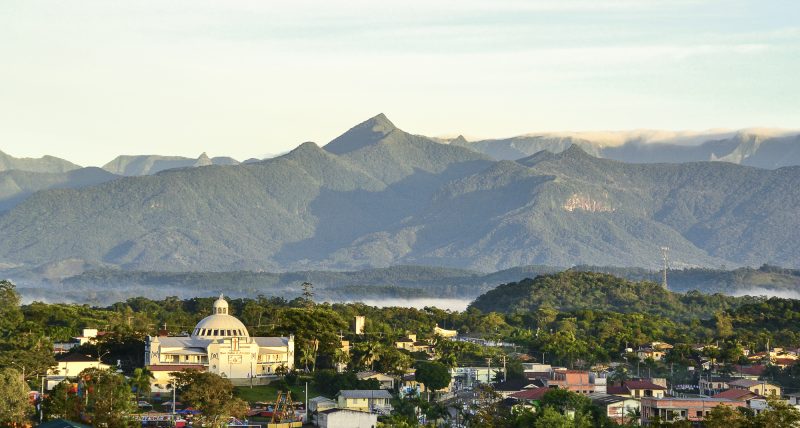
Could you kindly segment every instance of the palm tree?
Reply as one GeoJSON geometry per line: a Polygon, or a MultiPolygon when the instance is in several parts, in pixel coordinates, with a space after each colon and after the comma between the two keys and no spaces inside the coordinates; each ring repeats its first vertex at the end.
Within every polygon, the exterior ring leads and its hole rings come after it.
{"type": "Polygon", "coordinates": [[[136,392],[136,397],[137,403],[143,394],[143,393],[149,395],[151,391],[151,379],[155,379],[152,373],[148,368],[145,367],[141,368],[136,368],[130,380],[131,386],[135,388],[136,392]]]}
{"type": "Polygon", "coordinates": [[[315,354],[313,348],[310,344],[306,344],[300,348],[300,362],[304,364],[306,372],[309,372],[309,363],[313,364],[315,361],[315,354]]]}
{"type": "Polygon", "coordinates": [[[350,360],[350,356],[348,352],[344,349],[340,347],[335,350],[333,356],[333,361],[337,368],[342,365],[346,366],[350,360]]]}
{"type": "Polygon", "coordinates": [[[355,347],[359,354],[359,364],[365,366],[369,365],[370,370],[374,370],[374,362],[378,359],[381,352],[381,344],[377,342],[373,341],[369,341],[365,342],[362,342],[356,345],[355,347]]]}

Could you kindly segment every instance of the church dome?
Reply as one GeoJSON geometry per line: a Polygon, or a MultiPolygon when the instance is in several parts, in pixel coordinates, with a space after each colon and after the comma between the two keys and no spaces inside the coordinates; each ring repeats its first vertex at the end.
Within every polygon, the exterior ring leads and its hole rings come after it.
{"type": "Polygon", "coordinates": [[[231,337],[250,337],[247,329],[239,319],[228,314],[228,304],[220,294],[220,298],[214,302],[211,315],[201,320],[196,326],[192,333],[192,337],[207,339],[211,339],[231,337]]]}

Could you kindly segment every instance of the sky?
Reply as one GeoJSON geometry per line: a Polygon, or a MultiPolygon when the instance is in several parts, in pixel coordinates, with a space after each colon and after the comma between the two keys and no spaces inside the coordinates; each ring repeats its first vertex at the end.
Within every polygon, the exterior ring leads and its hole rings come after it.
{"type": "Polygon", "coordinates": [[[759,127],[799,128],[800,116],[800,3],[795,0],[521,0],[282,1],[125,1],[107,0],[63,1],[7,0],[0,2],[0,150],[17,157],[59,156],[85,166],[100,166],[120,154],[140,154],[232,156],[240,160],[288,151],[306,140],[324,144],[358,123],[382,112],[404,131],[431,136],[464,134],[470,138],[505,137],[538,131],[654,129],[683,130],[759,127]]]}

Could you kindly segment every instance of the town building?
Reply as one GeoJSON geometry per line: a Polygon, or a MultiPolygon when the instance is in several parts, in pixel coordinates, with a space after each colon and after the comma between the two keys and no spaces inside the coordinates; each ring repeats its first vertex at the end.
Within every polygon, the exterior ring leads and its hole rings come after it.
{"type": "Polygon", "coordinates": [[[781,396],[781,387],[773,384],[766,381],[762,381],[746,379],[739,379],[727,383],[730,389],[736,389],[747,390],[759,395],[768,396],[770,395],[781,396]]]}
{"type": "Polygon", "coordinates": [[[604,393],[590,393],[587,397],[592,400],[592,403],[602,409],[609,419],[620,425],[631,423],[638,423],[638,417],[634,416],[640,411],[640,402],[633,398],[617,396],[604,393]]]}
{"type": "Polygon", "coordinates": [[[570,391],[582,394],[588,394],[594,392],[595,385],[591,382],[590,372],[586,371],[575,370],[557,369],[552,372],[546,382],[546,386],[550,388],[555,388],[566,389],[570,391]]]}
{"type": "Polygon", "coordinates": [[[395,348],[405,350],[412,353],[417,352],[432,352],[432,346],[428,343],[421,341],[417,341],[417,335],[412,333],[408,333],[404,338],[395,341],[395,348]]]}
{"type": "Polygon", "coordinates": [[[251,337],[247,329],[241,321],[229,314],[229,305],[221,295],[213,304],[212,314],[199,322],[189,336],[148,336],[145,348],[145,364],[153,373],[156,378],[154,382],[157,390],[163,390],[170,381],[169,373],[186,369],[205,370],[233,380],[249,379],[273,375],[282,368],[290,371],[294,366],[294,337],[251,337]]]}
{"type": "Polygon", "coordinates": [[[355,334],[362,335],[365,333],[365,324],[366,320],[365,316],[355,316],[354,321],[354,330],[355,334]]]}
{"type": "Polygon", "coordinates": [[[376,428],[378,414],[363,411],[348,409],[333,408],[331,409],[320,411],[317,416],[317,423],[320,428],[376,428]]]}
{"type": "Polygon", "coordinates": [[[673,422],[679,420],[687,420],[691,422],[701,422],[716,406],[723,405],[737,407],[746,407],[746,403],[743,401],[720,398],[664,398],[646,397],[641,399],[641,411],[642,425],[648,426],[651,420],[657,416],[662,422],[673,422]]]}
{"type": "Polygon", "coordinates": [[[374,412],[384,414],[390,413],[392,408],[390,401],[392,397],[388,391],[380,389],[378,390],[341,390],[337,395],[337,407],[341,409],[357,410],[367,412],[374,412]]]}
{"type": "Polygon", "coordinates": [[[458,336],[458,331],[456,330],[449,330],[440,328],[437,323],[434,329],[434,334],[441,337],[446,338],[453,338],[458,336]]]}
{"type": "Polygon", "coordinates": [[[700,394],[713,395],[725,390],[729,389],[728,383],[732,380],[730,377],[723,377],[713,376],[709,378],[701,378],[699,381],[699,388],[700,394]]]}
{"type": "Polygon", "coordinates": [[[672,345],[662,342],[653,342],[651,343],[640,347],[636,352],[637,356],[641,362],[647,359],[651,359],[655,361],[663,361],[668,351],[674,347],[672,345]]]}
{"type": "Polygon", "coordinates": [[[494,387],[494,391],[502,397],[507,398],[514,393],[522,391],[526,389],[535,388],[537,387],[531,383],[533,382],[526,379],[513,379],[498,383],[494,387]]]}
{"type": "Polygon", "coordinates": [[[637,399],[648,397],[660,398],[664,397],[667,388],[648,380],[628,380],[623,382],[621,386],[609,386],[606,388],[608,394],[637,399]]]}
{"type": "Polygon", "coordinates": [[[75,379],[84,369],[92,368],[104,370],[110,368],[110,366],[101,362],[98,358],[91,357],[79,354],[69,354],[56,357],[57,365],[48,370],[46,378],[46,389],[51,390],[58,384],[64,380],[75,379]]]}
{"type": "Polygon", "coordinates": [[[356,374],[358,380],[368,380],[373,379],[379,382],[380,389],[390,390],[394,389],[395,378],[386,374],[380,373],[373,371],[363,371],[356,374]]]}
{"type": "Polygon", "coordinates": [[[799,410],[800,410],[800,393],[789,393],[791,394],[787,394],[786,399],[787,403],[793,406],[799,410]]]}
{"type": "Polygon", "coordinates": [[[744,401],[749,409],[751,409],[757,415],[768,408],[768,404],[766,398],[746,389],[729,389],[713,396],[713,398],[728,399],[736,401],[744,401]]]}
{"type": "Polygon", "coordinates": [[[88,343],[92,343],[96,342],[97,338],[105,334],[105,332],[100,332],[94,328],[83,328],[80,336],[73,337],[69,342],[57,342],[53,344],[54,352],[56,354],[63,354],[72,350],[73,348],[81,346],[88,343]]]}
{"type": "Polygon", "coordinates": [[[307,419],[309,421],[315,426],[319,426],[319,413],[326,410],[335,409],[337,404],[335,401],[323,396],[318,396],[308,400],[307,419]]]}

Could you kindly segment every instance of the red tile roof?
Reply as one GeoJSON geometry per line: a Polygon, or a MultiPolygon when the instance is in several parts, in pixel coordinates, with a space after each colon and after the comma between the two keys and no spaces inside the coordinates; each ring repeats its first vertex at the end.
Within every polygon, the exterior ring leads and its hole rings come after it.
{"type": "Polygon", "coordinates": [[[737,365],[735,368],[737,372],[748,375],[759,376],[763,374],[766,368],[765,365],[741,366],[737,365]]]}
{"type": "Polygon", "coordinates": [[[538,400],[542,398],[551,388],[546,388],[537,388],[529,389],[513,393],[508,396],[522,400],[538,400]]]}

